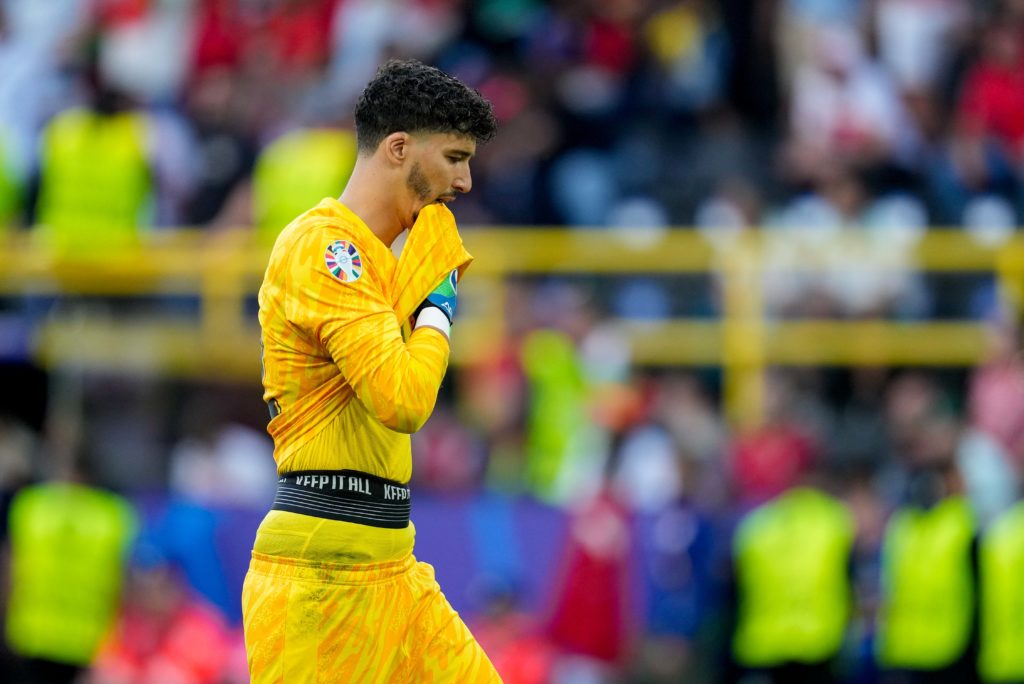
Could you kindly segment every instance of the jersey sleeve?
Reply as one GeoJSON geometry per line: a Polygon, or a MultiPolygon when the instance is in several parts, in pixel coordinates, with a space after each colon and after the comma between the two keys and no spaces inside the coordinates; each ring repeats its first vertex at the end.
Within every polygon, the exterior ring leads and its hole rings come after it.
{"type": "Polygon", "coordinates": [[[359,247],[347,241],[312,238],[302,251],[313,255],[311,259],[295,259],[292,266],[293,287],[289,288],[288,318],[315,337],[327,351],[358,399],[380,423],[397,432],[410,433],[417,431],[431,415],[448,362],[449,352],[448,341],[442,333],[427,327],[413,331],[408,340],[403,340],[400,320],[386,297],[382,276],[359,247]],[[348,262],[341,268],[331,260],[331,250],[339,251],[338,243],[352,251],[359,264],[357,269],[348,262]]]}

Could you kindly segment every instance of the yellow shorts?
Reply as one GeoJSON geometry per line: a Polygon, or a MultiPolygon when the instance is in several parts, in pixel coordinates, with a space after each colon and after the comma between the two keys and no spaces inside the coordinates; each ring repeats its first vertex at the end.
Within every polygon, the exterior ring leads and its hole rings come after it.
{"type": "Polygon", "coordinates": [[[411,554],[398,561],[371,564],[347,565],[284,558],[254,553],[243,587],[242,599],[245,639],[252,684],[363,683],[409,684],[452,683],[465,684],[502,682],[496,671],[456,611],[441,592],[430,564],[417,562],[411,554]]]}

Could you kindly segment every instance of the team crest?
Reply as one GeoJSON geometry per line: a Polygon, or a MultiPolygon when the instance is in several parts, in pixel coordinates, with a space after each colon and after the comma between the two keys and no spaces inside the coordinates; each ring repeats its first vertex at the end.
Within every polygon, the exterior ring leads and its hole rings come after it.
{"type": "Polygon", "coordinates": [[[362,263],[360,254],[355,245],[347,241],[336,240],[327,247],[325,254],[325,260],[327,268],[334,277],[343,282],[352,282],[358,279],[362,272],[362,263]]]}

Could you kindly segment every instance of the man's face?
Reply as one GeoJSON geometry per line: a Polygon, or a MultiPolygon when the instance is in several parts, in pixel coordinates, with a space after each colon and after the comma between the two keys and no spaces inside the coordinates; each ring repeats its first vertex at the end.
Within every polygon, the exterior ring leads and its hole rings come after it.
{"type": "Polygon", "coordinates": [[[469,192],[472,186],[472,181],[469,163],[476,150],[476,142],[472,137],[447,133],[434,133],[414,135],[406,180],[406,184],[413,198],[413,221],[424,206],[435,202],[446,203],[454,200],[458,194],[469,192]]]}

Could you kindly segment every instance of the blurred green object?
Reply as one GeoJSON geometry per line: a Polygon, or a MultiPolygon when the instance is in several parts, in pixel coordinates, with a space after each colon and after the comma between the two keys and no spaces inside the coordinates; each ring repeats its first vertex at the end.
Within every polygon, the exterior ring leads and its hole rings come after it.
{"type": "Polygon", "coordinates": [[[975,603],[973,571],[971,565],[971,547],[975,529],[975,520],[967,498],[951,495],[930,508],[904,507],[895,512],[887,525],[882,552],[882,578],[883,596],[878,615],[876,653],[879,664],[885,668],[931,671],[951,666],[964,654],[971,634],[975,603]]]}
{"type": "Polygon", "coordinates": [[[2,130],[0,130],[0,235],[14,224],[20,209],[21,196],[20,189],[14,174],[7,161],[7,147],[2,130]]]}
{"type": "Polygon", "coordinates": [[[76,108],[65,111],[54,118],[44,131],[41,164],[42,171],[37,210],[37,221],[47,244],[62,250],[78,251],[98,251],[137,244],[144,214],[150,201],[153,188],[146,152],[147,123],[141,114],[130,112],[107,114],[76,108]]]}
{"type": "Polygon", "coordinates": [[[353,169],[357,154],[356,137],[350,130],[329,128],[302,128],[290,132],[271,142],[261,153],[256,162],[254,173],[253,204],[254,218],[261,242],[272,243],[280,231],[295,218],[326,197],[337,198],[344,189],[353,169]]]}
{"type": "Polygon", "coordinates": [[[130,504],[118,495],[77,484],[54,482],[25,487],[16,494],[11,505],[9,523],[11,550],[11,591],[6,618],[7,641],[12,651],[23,657],[70,665],[84,666],[91,662],[103,638],[113,623],[120,600],[126,558],[137,529],[136,515],[130,504]]]}
{"type": "Polygon", "coordinates": [[[852,594],[848,571],[855,530],[853,517],[842,502],[816,489],[797,487],[749,512],[741,522],[735,538],[734,548],[739,606],[738,621],[733,640],[733,651],[739,665],[752,668],[766,668],[795,662],[809,664],[824,663],[837,655],[843,643],[850,614],[852,594]]]}
{"type": "Polygon", "coordinates": [[[1019,502],[993,522],[983,535],[980,546],[979,570],[980,578],[980,623],[979,670],[984,680],[995,682],[1024,681],[1024,621],[1021,608],[1024,602],[1024,502],[1019,502]]]}
{"type": "Polygon", "coordinates": [[[522,362],[529,394],[525,447],[526,462],[525,483],[535,496],[550,503],[563,504],[600,483],[607,454],[607,435],[591,418],[591,388],[585,377],[575,344],[567,334],[551,329],[537,329],[524,339],[522,347],[522,362]]]}

